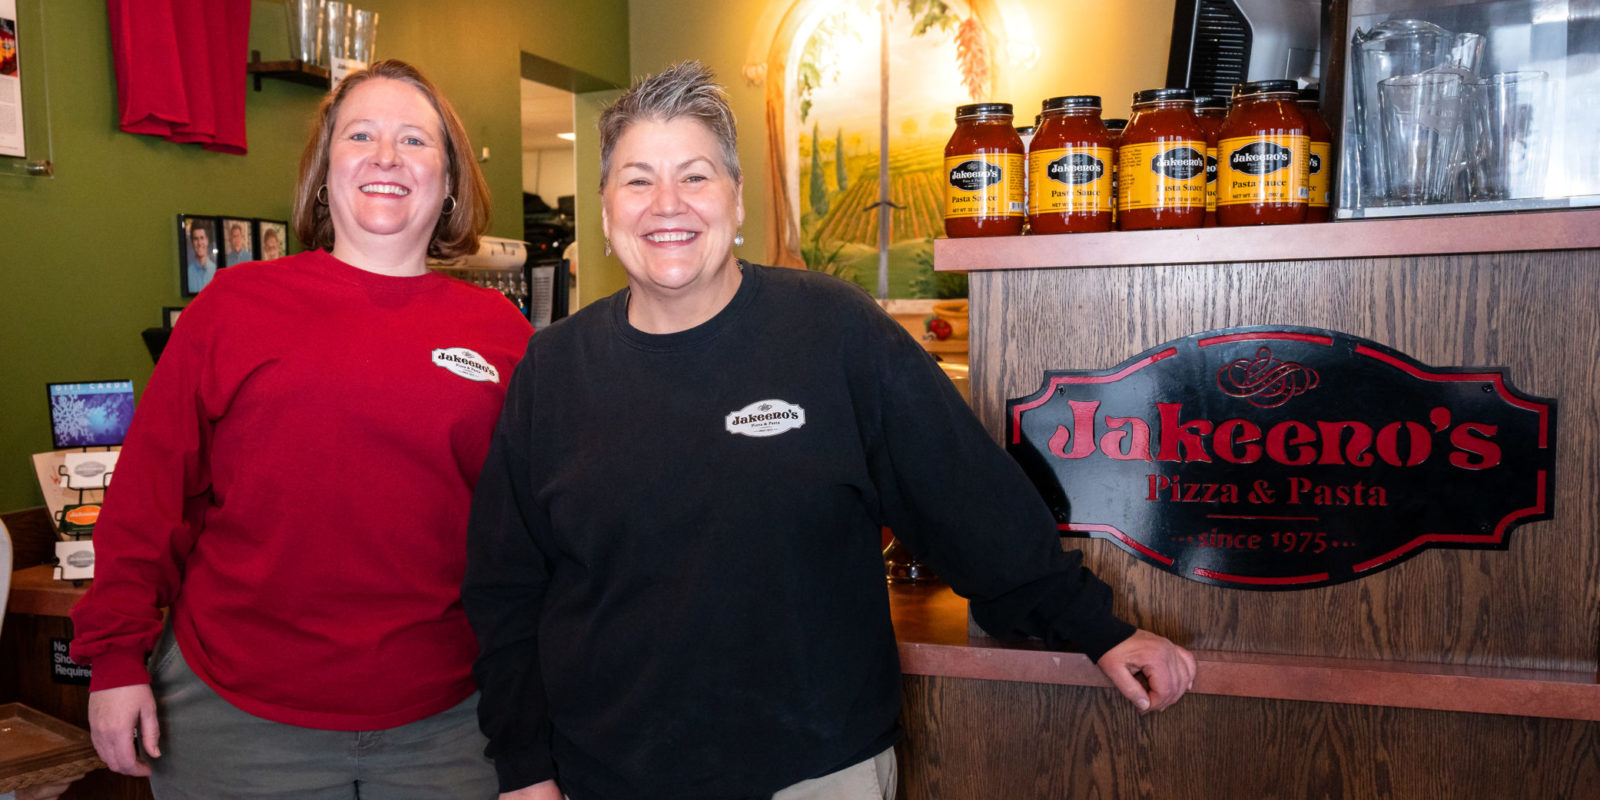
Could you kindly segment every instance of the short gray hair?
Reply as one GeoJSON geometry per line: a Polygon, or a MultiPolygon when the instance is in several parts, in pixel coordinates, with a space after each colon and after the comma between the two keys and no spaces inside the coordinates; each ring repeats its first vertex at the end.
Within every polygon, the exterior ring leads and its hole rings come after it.
{"type": "Polygon", "coordinates": [[[725,89],[717,83],[711,70],[698,61],[691,60],[678,63],[652,76],[641,77],[601,114],[598,123],[601,139],[601,189],[604,190],[610,171],[612,154],[617,142],[631,125],[640,121],[668,122],[684,117],[699,121],[714,135],[721,147],[723,164],[736,184],[743,180],[738,157],[735,115],[730,107],[725,89]]]}

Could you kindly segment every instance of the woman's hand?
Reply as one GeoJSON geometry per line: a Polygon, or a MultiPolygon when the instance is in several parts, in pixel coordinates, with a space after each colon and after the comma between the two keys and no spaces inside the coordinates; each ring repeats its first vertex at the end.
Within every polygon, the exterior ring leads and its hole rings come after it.
{"type": "Polygon", "coordinates": [[[1133,635],[1107,652],[1097,664],[1123,695],[1136,706],[1141,714],[1165,709],[1174,703],[1191,687],[1196,671],[1196,663],[1192,654],[1163,637],[1143,630],[1136,630],[1133,635]]]}
{"type": "Polygon", "coordinates": [[[92,740],[98,755],[111,771],[130,776],[149,776],[151,767],[135,751],[135,731],[148,758],[160,758],[159,742],[160,731],[152,689],[148,684],[136,684],[91,692],[88,713],[92,740]]]}
{"type": "Polygon", "coordinates": [[[499,800],[563,800],[563,796],[554,780],[549,780],[511,792],[499,794],[499,800]]]}

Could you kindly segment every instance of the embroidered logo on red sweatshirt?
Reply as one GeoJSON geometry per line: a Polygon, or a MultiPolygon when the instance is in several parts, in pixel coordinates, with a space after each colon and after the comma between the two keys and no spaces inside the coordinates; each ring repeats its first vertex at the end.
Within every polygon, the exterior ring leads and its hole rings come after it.
{"type": "Polygon", "coordinates": [[[467,348],[453,347],[432,350],[432,362],[460,377],[479,382],[490,382],[498,384],[500,381],[498,369],[476,352],[467,348]]]}

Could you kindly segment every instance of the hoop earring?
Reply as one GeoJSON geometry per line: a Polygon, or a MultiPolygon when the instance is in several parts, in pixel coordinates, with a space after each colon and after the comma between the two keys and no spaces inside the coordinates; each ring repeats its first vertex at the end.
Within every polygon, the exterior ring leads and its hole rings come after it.
{"type": "Polygon", "coordinates": [[[320,186],[315,195],[316,202],[320,205],[328,205],[327,188],[326,183],[320,186]]]}
{"type": "Polygon", "coordinates": [[[737,233],[733,240],[733,246],[736,247],[744,246],[745,240],[741,231],[737,233]]]}
{"type": "Polygon", "coordinates": [[[605,256],[609,257],[613,254],[612,245],[607,237],[605,240],[605,256]]]}
{"type": "Polygon", "coordinates": [[[447,216],[451,215],[456,209],[458,205],[456,199],[453,195],[447,195],[447,199],[449,202],[449,207],[441,211],[442,215],[447,216]]]}

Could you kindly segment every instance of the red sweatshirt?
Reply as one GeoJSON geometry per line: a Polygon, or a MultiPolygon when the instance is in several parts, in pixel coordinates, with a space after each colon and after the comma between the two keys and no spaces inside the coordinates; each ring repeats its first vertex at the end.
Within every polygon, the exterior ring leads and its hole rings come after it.
{"type": "Polygon", "coordinates": [[[400,278],[365,272],[318,251],[223,270],[184,312],[141,400],[96,528],[97,578],[74,612],[73,658],[93,665],[93,691],[150,681],[143,661],[161,630],[160,608],[170,606],[178,645],[197,675],[237,708],[269,720],[326,730],[375,730],[410,723],[451,707],[474,691],[469,669],[477,648],[459,601],[469,503],[509,381],[532,329],[502,295],[434,274],[400,278]]]}

